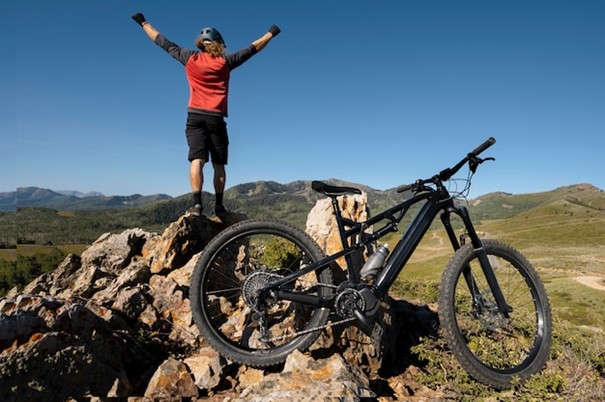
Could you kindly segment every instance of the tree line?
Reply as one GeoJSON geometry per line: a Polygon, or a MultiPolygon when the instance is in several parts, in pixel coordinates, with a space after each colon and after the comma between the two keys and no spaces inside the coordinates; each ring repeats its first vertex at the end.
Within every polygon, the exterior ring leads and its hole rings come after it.
{"type": "Polygon", "coordinates": [[[40,275],[51,272],[65,259],[66,255],[63,251],[53,246],[51,249],[44,253],[38,253],[28,256],[18,254],[15,261],[0,259],[0,297],[3,297],[10,290],[15,287],[20,290],[40,275]]]}

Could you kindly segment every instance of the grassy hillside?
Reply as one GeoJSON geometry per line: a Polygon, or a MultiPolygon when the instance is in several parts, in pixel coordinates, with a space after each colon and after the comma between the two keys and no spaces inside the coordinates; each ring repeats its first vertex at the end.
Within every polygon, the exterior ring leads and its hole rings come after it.
{"type": "MultiPolygon", "coordinates": [[[[439,339],[426,339],[416,348],[417,352],[429,365],[421,375],[421,381],[430,387],[448,384],[453,388],[464,389],[464,393],[475,400],[562,400],[585,401],[602,400],[605,384],[605,291],[591,288],[578,280],[590,276],[605,278],[605,212],[602,207],[605,197],[601,191],[581,191],[567,188],[550,193],[526,196],[492,195],[493,205],[502,205],[503,201],[522,209],[520,213],[506,218],[483,220],[476,228],[482,235],[507,242],[523,252],[536,268],[546,288],[553,312],[553,343],[548,367],[524,385],[515,396],[503,394],[496,395],[490,390],[466,380],[465,375],[443,355],[439,339]],[[528,399],[518,398],[523,394],[528,399]]],[[[440,277],[453,253],[443,229],[429,232],[393,287],[396,294],[406,299],[431,303],[437,301],[440,277]]],[[[393,234],[391,244],[398,240],[393,234]]],[[[602,279],[595,284],[605,285],[602,279]]]]}
{"type": "MultiPolygon", "coordinates": [[[[481,227],[488,235],[493,234],[522,250],[531,257],[537,266],[545,269],[554,270],[564,269],[576,272],[596,272],[605,273],[605,210],[586,206],[586,202],[578,203],[573,203],[565,199],[556,199],[510,218],[485,222],[481,227]]],[[[601,201],[594,198],[588,201],[601,201]]]]}
{"type": "MultiPolygon", "coordinates": [[[[91,243],[103,233],[120,231],[129,228],[138,227],[151,231],[160,231],[177,218],[189,207],[190,201],[188,194],[174,199],[160,201],[139,207],[112,209],[66,211],[42,207],[19,208],[14,212],[0,212],[0,247],[14,246],[18,243],[53,244],[91,243]]],[[[520,226],[526,226],[527,236],[531,236],[533,221],[540,221],[544,216],[555,215],[562,219],[580,219],[580,223],[599,215],[605,208],[605,192],[588,185],[576,185],[542,193],[515,195],[496,193],[486,195],[470,202],[469,207],[472,217],[485,221],[499,220],[501,225],[512,224],[503,220],[523,216],[527,221],[518,221],[520,226]]],[[[225,195],[225,203],[228,209],[244,213],[252,218],[284,220],[304,229],[308,213],[320,196],[310,188],[310,181],[299,181],[284,185],[273,182],[261,182],[242,184],[229,189],[225,195]]],[[[359,187],[367,193],[370,211],[374,214],[403,200],[404,196],[394,190],[384,191],[375,190],[368,187],[331,179],[326,181],[333,184],[359,187]]],[[[211,215],[214,196],[204,192],[203,202],[206,207],[204,214],[211,215]]],[[[582,230],[598,231],[598,227],[592,224],[582,230]]],[[[516,230],[516,234],[521,234],[521,230],[516,230]]],[[[403,226],[409,221],[404,219],[403,226]]],[[[493,230],[498,230],[497,223],[493,230]]],[[[549,231],[554,237],[555,232],[549,231]]]]}
{"type": "Polygon", "coordinates": [[[550,204],[557,201],[565,201],[572,204],[582,205],[591,209],[603,211],[605,208],[605,197],[603,191],[589,184],[577,184],[579,185],[567,186],[558,188],[552,191],[537,193],[514,195],[500,192],[487,194],[471,201],[472,212],[476,218],[485,219],[497,219],[510,218],[519,214],[537,207],[550,204]]]}
{"type": "MultiPolygon", "coordinates": [[[[504,220],[487,221],[476,228],[486,237],[495,238],[510,244],[522,252],[538,270],[543,279],[559,291],[568,286],[578,287],[574,278],[579,276],[594,275],[605,276],[605,211],[591,218],[575,219],[569,215],[555,214],[531,220],[521,216],[504,220]]],[[[438,282],[445,266],[453,254],[444,231],[431,231],[425,238],[403,272],[402,278],[419,279],[438,282]]],[[[585,294],[592,293],[600,298],[600,303],[588,303],[599,308],[592,309],[602,329],[605,330],[605,292],[587,289],[585,294]]],[[[587,317],[582,317],[581,321],[591,315],[587,313],[587,317]]],[[[397,239],[392,239],[391,244],[395,243],[397,239]]]]}

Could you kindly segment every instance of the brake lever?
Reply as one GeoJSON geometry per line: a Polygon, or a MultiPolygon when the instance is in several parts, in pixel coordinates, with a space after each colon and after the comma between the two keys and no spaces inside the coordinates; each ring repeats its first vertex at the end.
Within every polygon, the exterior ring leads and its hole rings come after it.
{"type": "Polygon", "coordinates": [[[478,166],[484,162],[489,161],[495,161],[495,158],[491,157],[484,158],[480,158],[474,155],[470,156],[469,154],[469,167],[470,171],[474,174],[475,173],[478,166]]]}
{"type": "Polygon", "coordinates": [[[417,194],[425,190],[426,187],[424,181],[419,179],[420,180],[418,180],[412,184],[412,190],[413,190],[415,194],[417,194]]]}

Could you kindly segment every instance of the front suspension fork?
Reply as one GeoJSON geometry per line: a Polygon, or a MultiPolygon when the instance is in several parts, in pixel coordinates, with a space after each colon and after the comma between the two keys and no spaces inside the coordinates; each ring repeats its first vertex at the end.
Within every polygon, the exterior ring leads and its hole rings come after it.
{"type": "MultiPolygon", "coordinates": [[[[496,277],[482,242],[475,230],[470,218],[467,208],[463,206],[459,206],[456,208],[449,208],[440,216],[454,250],[457,251],[461,246],[451,225],[450,218],[450,214],[454,213],[459,216],[462,220],[466,229],[466,234],[470,239],[474,249],[474,252],[479,262],[490,289],[495,299],[499,311],[504,317],[509,318],[509,314],[513,309],[507,304],[496,277]]],[[[475,300],[477,300],[477,286],[471,272],[470,266],[468,264],[464,269],[463,273],[468,286],[475,300]]]]}

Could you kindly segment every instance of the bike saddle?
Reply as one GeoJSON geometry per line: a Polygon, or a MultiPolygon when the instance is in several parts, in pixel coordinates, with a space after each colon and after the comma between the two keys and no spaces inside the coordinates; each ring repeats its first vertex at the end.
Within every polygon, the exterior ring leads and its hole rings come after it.
{"type": "Polygon", "coordinates": [[[320,181],[312,181],[312,189],[315,191],[330,197],[334,196],[338,196],[348,194],[361,194],[361,190],[351,187],[337,186],[333,186],[320,181]]]}

